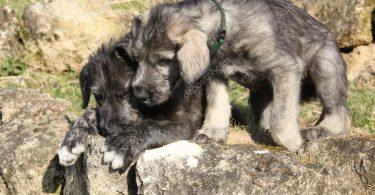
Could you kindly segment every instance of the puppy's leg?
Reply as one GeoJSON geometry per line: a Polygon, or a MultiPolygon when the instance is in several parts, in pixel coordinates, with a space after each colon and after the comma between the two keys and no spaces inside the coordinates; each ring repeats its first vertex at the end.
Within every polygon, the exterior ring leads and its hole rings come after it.
{"type": "Polygon", "coordinates": [[[97,126],[96,119],[96,112],[92,109],[88,109],[75,123],[65,136],[60,149],[58,152],[60,165],[68,166],[73,165],[80,155],[82,153],[85,151],[85,147],[88,134],[93,134],[97,132],[96,127],[97,126]]]}
{"type": "Polygon", "coordinates": [[[207,86],[207,104],[204,123],[202,129],[198,130],[197,134],[194,139],[200,143],[207,141],[207,138],[217,141],[224,142],[227,138],[230,121],[231,113],[231,107],[227,85],[227,82],[223,79],[215,78],[209,82],[207,86]]]}
{"type": "Polygon", "coordinates": [[[300,70],[302,66],[297,64],[297,61],[293,61],[296,62],[284,66],[289,67],[289,70],[281,69],[277,69],[273,70],[272,76],[273,96],[273,101],[270,119],[270,127],[271,135],[273,139],[276,143],[285,147],[291,151],[295,151],[299,149],[303,143],[301,136],[298,122],[299,108],[299,103],[300,89],[301,77],[302,71],[300,70]]]}
{"type": "Polygon", "coordinates": [[[105,142],[101,150],[103,153],[103,161],[109,165],[113,170],[119,169],[126,170],[135,162],[136,162],[141,153],[148,149],[158,147],[180,140],[186,140],[191,138],[194,131],[189,128],[190,124],[172,123],[163,121],[145,120],[140,123],[128,125],[123,131],[106,137],[105,142]]]}
{"type": "Polygon", "coordinates": [[[347,96],[347,91],[346,66],[335,44],[332,41],[322,48],[314,57],[313,64],[309,67],[309,71],[314,82],[317,94],[323,106],[323,112],[317,126],[312,128],[303,130],[302,133],[305,139],[310,140],[331,135],[337,135],[345,131],[350,125],[350,118],[345,105],[347,96]]]}
{"type": "Polygon", "coordinates": [[[270,88],[253,89],[250,93],[249,103],[251,107],[254,118],[254,121],[256,125],[266,130],[270,130],[270,122],[272,103],[272,99],[273,99],[272,95],[272,91],[271,86],[270,88]]]}

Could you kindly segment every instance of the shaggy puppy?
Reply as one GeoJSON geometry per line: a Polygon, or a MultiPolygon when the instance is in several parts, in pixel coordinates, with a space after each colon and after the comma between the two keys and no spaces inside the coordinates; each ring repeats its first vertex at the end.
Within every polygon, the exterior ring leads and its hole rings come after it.
{"type": "MultiPolygon", "coordinates": [[[[204,90],[202,90],[188,98],[183,98],[186,85],[177,75],[179,75],[177,67],[168,69],[170,77],[168,78],[173,82],[174,88],[169,95],[169,100],[165,102],[157,107],[151,108],[134,100],[129,89],[129,85],[135,71],[133,62],[129,61],[121,49],[116,51],[115,47],[116,43],[112,42],[102,46],[90,59],[87,65],[85,65],[80,75],[80,81],[83,98],[83,107],[86,108],[89,102],[91,93],[96,97],[97,108],[87,110],[83,116],[79,118],[66,135],[63,141],[61,148],[58,153],[61,164],[67,166],[74,164],[80,154],[84,152],[87,136],[90,134],[100,134],[106,136],[105,143],[103,148],[104,156],[103,160],[107,163],[114,169],[122,168],[127,169],[138,157],[141,153],[147,149],[164,145],[179,140],[184,140],[192,138],[196,130],[202,126],[205,103],[204,90]]],[[[122,42],[127,38],[125,37],[122,42]]]]}
{"type": "MultiPolygon", "coordinates": [[[[132,84],[137,98],[149,105],[156,105],[168,100],[170,92],[174,85],[168,79],[169,73],[158,70],[179,67],[182,78],[189,83],[193,83],[205,73],[211,73],[214,78],[230,77],[251,90],[250,102],[256,122],[262,127],[270,130],[274,141],[292,151],[299,149],[303,142],[298,122],[299,104],[301,89],[313,89],[323,105],[323,112],[317,126],[303,131],[304,138],[312,139],[328,135],[338,135],[345,130],[348,123],[348,113],[345,105],[347,85],[346,72],[346,66],[339,51],[334,38],[324,26],[304,11],[285,0],[226,0],[222,1],[228,27],[224,44],[215,57],[211,58],[210,50],[216,42],[220,27],[221,15],[217,6],[212,0],[187,0],[173,4],[163,4],[155,7],[143,16],[133,19],[132,41],[124,48],[132,59],[137,62],[137,71],[132,84]]],[[[206,114],[210,121],[221,122],[229,118],[227,93],[225,89],[225,83],[215,81],[209,85],[208,104],[206,114]]],[[[209,129],[204,129],[199,132],[209,138],[222,139],[225,132],[216,137],[216,132],[209,129]]]]}

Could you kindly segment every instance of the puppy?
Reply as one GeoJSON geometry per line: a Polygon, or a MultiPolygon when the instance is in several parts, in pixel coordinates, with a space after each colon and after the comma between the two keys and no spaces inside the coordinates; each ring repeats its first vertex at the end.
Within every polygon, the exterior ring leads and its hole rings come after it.
{"type": "MultiPolygon", "coordinates": [[[[251,90],[249,101],[256,121],[262,128],[269,129],[274,141],[292,151],[298,150],[303,143],[298,122],[299,108],[299,103],[302,92],[312,89],[323,105],[323,112],[316,126],[302,131],[303,136],[307,139],[313,139],[323,136],[340,134],[346,130],[348,122],[348,112],[345,105],[347,93],[346,65],[339,51],[334,38],[326,27],[302,10],[285,0],[245,0],[225,1],[221,3],[226,15],[227,29],[225,42],[216,55],[211,57],[210,50],[216,42],[222,18],[219,9],[213,1],[205,0],[188,0],[173,4],[163,4],[155,7],[142,17],[135,18],[133,23],[132,40],[124,49],[138,65],[132,84],[136,97],[150,105],[156,105],[168,100],[170,92],[174,85],[168,81],[169,73],[158,70],[175,67],[179,67],[182,78],[188,83],[192,84],[205,73],[212,73],[214,78],[231,78],[251,90]]],[[[208,118],[228,119],[229,112],[226,86],[222,79],[214,80],[208,84],[208,105],[206,116],[207,123],[217,122],[208,118]]],[[[200,133],[211,138],[216,136],[214,131],[203,129],[200,133]]]]}
{"type": "MultiPolygon", "coordinates": [[[[138,157],[141,153],[147,149],[161,146],[179,140],[186,140],[192,138],[196,130],[201,127],[204,115],[205,101],[205,94],[203,89],[185,98],[183,96],[187,86],[178,76],[178,67],[165,69],[168,72],[170,81],[173,82],[174,88],[169,95],[169,99],[157,107],[151,108],[143,103],[135,100],[129,87],[131,79],[134,77],[135,69],[135,64],[126,55],[121,48],[116,48],[117,42],[113,41],[105,44],[90,58],[89,62],[85,65],[80,74],[80,82],[83,99],[83,107],[86,108],[89,102],[91,93],[94,94],[97,106],[96,109],[89,109],[79,118],[66,135],[58,152],[60,164],[67,166],[74,164],[77,159],[85,150],[86,140],[88,135],[100,134],[106,137],[102,150],[104,154],[103,158],[104,162],[108,163],[113,169],[127,169],[138,157]]],[[[120,40],[123,45],[126,41],[126,37],[120,40]]]]}

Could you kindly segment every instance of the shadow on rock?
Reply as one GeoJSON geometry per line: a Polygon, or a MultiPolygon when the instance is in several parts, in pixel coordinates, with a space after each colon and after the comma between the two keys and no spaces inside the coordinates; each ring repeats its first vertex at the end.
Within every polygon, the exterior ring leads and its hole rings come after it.
{"type": "Polygon", "coordinates": [[[59,160],[57,154],[50,162],[48,167],[43,176],[42,182],[42,186],[43,192],[50,193],[56,193],[58,190],[63,184],[65,180],[64,177],[64,167],[59,164],[59,160]]]}

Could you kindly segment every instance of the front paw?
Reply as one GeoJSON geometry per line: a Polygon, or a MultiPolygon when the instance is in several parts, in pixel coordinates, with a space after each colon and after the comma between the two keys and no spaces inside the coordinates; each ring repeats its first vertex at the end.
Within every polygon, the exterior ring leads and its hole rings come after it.
{"type": "Polygon", "coordinates": [[[72,148],[72,145],[63,145],[58,152],[59,160],[60,164],[64,166],[70,166],[74,164],[79,157],[85,150],[85,146],[81,143],[76,143],[72,148]]]}
{"type": "Polygon", "coordinates": [[[103,162],[108,165],[109,165],[111,169],[115,170],[119,170],[126,171],[131,165],[135,163],[142,151],[141,146],[141,140],[134,136],[123,134],[125,133],[119,133],[107,137],[104,144],[101,149],[103,156],[103,162]]]}
{"type": "Polygon", "coordinates": [[[64,166],[70,166],[74,164],[81,154],[85,151],[86,135],[79,129],[73,129],[67,133],[64,139],[61,147],[58,152],[59,160],[60,164],[64,166]]]}
{"type": "Polygon", "coordinates": [[[207,143],[211,140],[221,143],[223,143],[226,141],[228,134],[228,128],[224,127],[212,127],[210,128],[203,128],[197,131],[196,135],[193,137],[193,141],[199,144],[207,143]]]}
{"type": "Polygon", "coordinates": [[[200,133],[196,134],[193,138],[192,141],[198,144],[203,144],[208,143],[210,139],[207,135],[200,133]]]}

